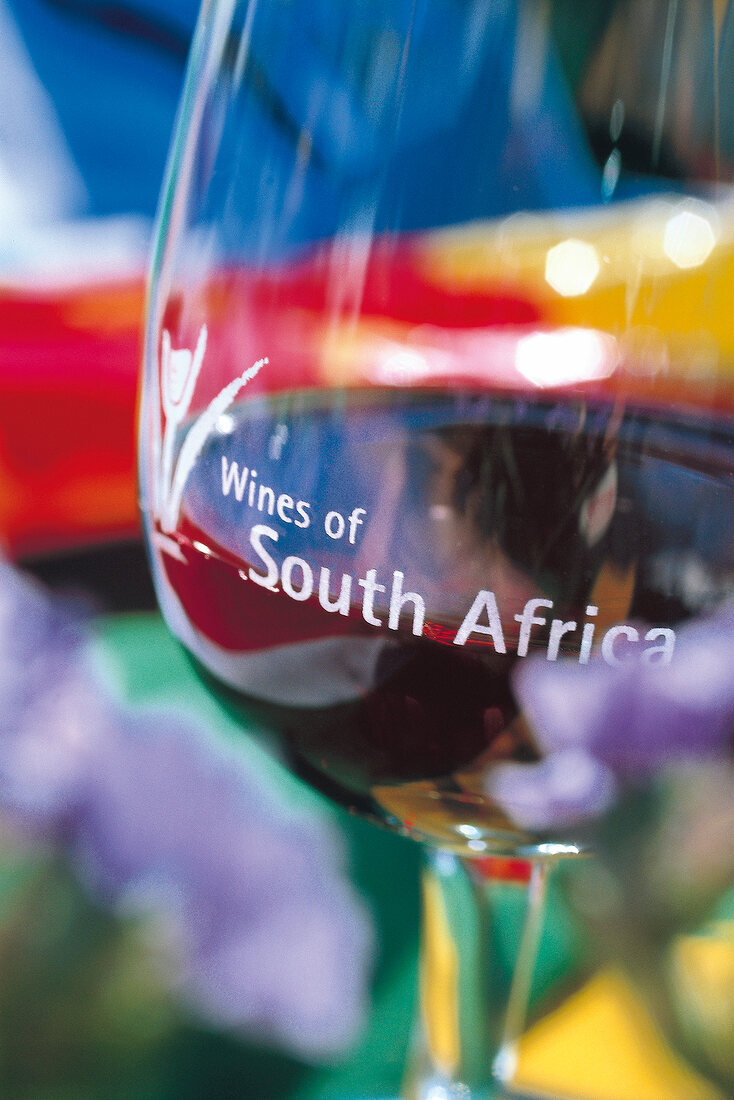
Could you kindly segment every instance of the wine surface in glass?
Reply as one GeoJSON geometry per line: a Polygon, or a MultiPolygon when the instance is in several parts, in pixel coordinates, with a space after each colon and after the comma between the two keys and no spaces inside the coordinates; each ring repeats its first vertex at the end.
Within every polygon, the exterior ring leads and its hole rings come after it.
{"type": "Polygon", "coordinates": [[[734,522],[734,474],[728,421],[679,415],[668,422],[648,410],[620,409],[614,402],[505,396],[464,388],[379,388],[287,391],[236,402],[216,422],[186,479],[176,531],[158,535],[163,610],[213,688],[245,715],[260,715],[277,735],[290,765],[331,796],[399,830],[474,854],[527,852],[553,836],[532,833],[493,797],[492,777],[505,762],[535,762],[543,755],[513,696],[512,673],[519,660],[668,661],[674,651],[678,623],[731,591],[734,563],[728,532],[734,522]]]}

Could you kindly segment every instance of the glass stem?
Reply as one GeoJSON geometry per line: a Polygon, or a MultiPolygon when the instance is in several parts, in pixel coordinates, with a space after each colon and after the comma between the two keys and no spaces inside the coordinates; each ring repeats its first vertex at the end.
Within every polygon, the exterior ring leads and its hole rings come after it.
{"type": "Polygon", "coordinates": [[[543,921],[547,863],[534,863],[526,886],[485,873],[488,862],[483,863],[481,875],[473,864],[447,852],[426,850],[422,881],[423,905],[419,966],[419,1000],[414,1042],[402,1093],[404,1100],[482,1100],[508,1094],[516,1065],[518,1041],[525,1028],[528,1004],[543,921]],[[499,913],[508,891],[525,890],[527,899],[522,931],[510,949],[502,936],[499,913]]]}
{"type": "Polygon", "coordinates": [[[501,1043],[493,1063],[493,1075],[504,1085],[509,1085],[515,1076],[518,1060],[519,1042],[526,1025],[532,983],[543,926],[549,869],[549,861],[534,860],[532,864],[527,890],[527,906],[508,999],[501,1043]]]}

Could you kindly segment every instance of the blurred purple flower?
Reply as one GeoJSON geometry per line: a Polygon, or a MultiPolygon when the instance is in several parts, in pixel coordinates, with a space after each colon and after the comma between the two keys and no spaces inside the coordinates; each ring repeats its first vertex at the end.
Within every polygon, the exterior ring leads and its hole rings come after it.
{"type": "Polygon", "coordinates": [[[0,801],[34,827],[45,828],[77,800],[83,769],[81,763],[96,738],[100,723],[101,705],[82,666],[81,657],[84,632],[79,611],[50,601],[44,591],[0,560],[0,801]]]}
{"type": "Polygon", "coordinates": [[[709,617],[692,622],[678,631],[673,659],[668,665],[632,660],[615,667],[596,659],[584,666],[572,660],[531,659],[517,664],[513,686],[544,759],[529,765],[501,764],[490,777],[488,791],[519,825],[535,829],[568,825],[597,815],[610,804],[619,785],[645,778],[664,765],[730,756],[734,745],[734,605],[728,604],[709,617]]]}
{"type": "Polygon", "coordinates": [[[341,850],[332,830],[321,821],[288,812],[264,786],[260,775],[233,750],[228,751],[194,724],[168,711],[129,712],[106,696],[85,658],[84,629],[19,572],[0,562],[0,808],[40,838],[63,842],[96,894],[123,911],[152,911],[165,917],[174,959],[179,963],[178,987],[214,1023],[251,1030],[308,1057],[331,1055],[352,1040],[362,1020],[372,936],[364,910],[345,877],[341,850]]]}
{"type": "Polygon", "coordinates": [[[562,828],[578,821],[580,813],[584,816],[598,816],[611,804],[615,789],[614,777],[607,768],[588,754],[576,749],[562,749],[533,764],[508,762],[498,765],[488,780],[490,795],[517,824],[526,829],[541,832],[552,826],[562,828]]]}

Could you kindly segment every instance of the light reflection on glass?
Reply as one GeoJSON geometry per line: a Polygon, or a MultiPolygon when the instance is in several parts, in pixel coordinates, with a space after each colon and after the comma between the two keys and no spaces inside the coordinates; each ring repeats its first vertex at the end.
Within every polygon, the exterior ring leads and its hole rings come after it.
{"type": "Polygon", "coordinates": [[[546,255],[545,274],[546,282],[563,297],[574,297],[586,294],[596,279],[600,270],[600,262],[598,254],[593,245],[575,238],[569,238],[551,248],[546,255]]]}
{"type": "Polygon", "coordinates": [[[717,243],[718,233],[715,228],[715,211],[701,203],[684,203],[667,222],[664,232],[663,249],[668,258],[682,270],[699,266],[707,260],[717,243]]]}
{"type": "Polygon", "coordinates": [[[425,1095],[424,1100],[451,1100],[451,1096],[447,1088],[442,1085],[431,1085],[425,1095]]]}
{"type": "Polygon", "coordinates": [[[552,332],[534,333],[519,340],[516,348],[515,359],[516,369],[535,386],[542,388],[601,379],[611,376],[615,371],[618,360],[617,344],[613,337],[591,329],[575,328],[567,328],[552,332]]]}
{"type": "Polygon", "coordinates": [[[423,355],[416,351],[402,348],[380,364],[380,378],[384,383],[393,384],[407,383],[429,376],[432,372],[431,368],[423,355]]]}
{"type": "Polygon", "coordinates": [[[602,176],[602,195],[605,200],[609,200],[612,196],[619,180],[622,168],[622,158],[619,149],[615,148],[610,154],[604,166],[602,176]]]}
{"type": "Polygon", "coordinates": [[[550,856],[561,855],[580,854],[581,849],[575,845],[571,844],[543,843],[538,846],[538,851],[545,855],[550,856]]]}

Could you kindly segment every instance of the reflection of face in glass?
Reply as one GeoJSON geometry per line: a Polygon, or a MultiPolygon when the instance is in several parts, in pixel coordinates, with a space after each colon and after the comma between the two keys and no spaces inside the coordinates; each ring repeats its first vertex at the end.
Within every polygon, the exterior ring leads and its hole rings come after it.
{"type": "Polygon", "coordinates": [[[410,412],[406,409],[403,430],[391,442],[380,441],[354,448],[354,460],[364,477],[379,471],[379,491],[367,522],[359,560],[366,563],[381,546],[381,562],[402,569],[426,595],[433,615],[462,616],[477,589],[492,589],[510,625],[515,612],[534,596],[550,596],[559,601],[559,609],[584,599],[610,547],[604,539],[615,513],[617,492],[615,449],[603,420],[591,433],[586,425],[587,411],[582,407],[566,416],[567,428],[550,408],[539,412],[536,425],[510,422],[516,413],[507,405],[504,415],[494,410],[495,425],[485,424],[486,404],[479,399],[471,411],[455,410],[442,427],[409,431],[410,412]]]}

